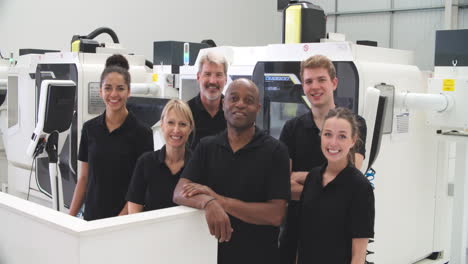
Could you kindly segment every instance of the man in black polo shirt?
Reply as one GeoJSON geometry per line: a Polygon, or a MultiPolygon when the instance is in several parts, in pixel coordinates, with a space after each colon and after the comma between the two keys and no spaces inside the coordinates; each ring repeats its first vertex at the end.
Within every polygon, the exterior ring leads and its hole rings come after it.
{"type": "MultiPolygon", "coordinates": [[[[287,121],[284,126],[279,139],[287,145],[289,153],[291,165],[291,200],[288,204],[288,211],[286,219],[286,224],[283,228],[280,240],[281,260],[281,264],[291,264],[296,263],[297,246],[299,227],[299,211],[301,206],[299,201],[308,172],[315,167],[320,166],[326,161],[321,150],[320,143],[320,133],[324,119],[328,112],[335,107],[333,92],[337,89],[338,81],[335,68],[331,60],[324,56],[320,55],[316,55],[309,58],[301,63],[301,76],[304,93],[311,105],[311,111],[287,121]]],[[[359,170],[365,155],[365,145],[367,129],[364,118],[356,116],[359,127],[359,137],[358,148],[355,155],[355,164],[359,170]]]]}
{"type": "Polygon", "coordinates": [[[227,76],[228,64],[225,58],[221,55],[211,52],[209,52],[200,58],[199,65],[199,69],[197,75],[197,81],[200,87],[200,93],[195,97],[188,101],[188,103],[193,115],[195,123],[195,130],[192,134],[189,140],[189,145],[191,149],[195,149],[201,138],[219,133],[226,129],[226,122],[222,107],[222,101],[223,97],[222,93],[227,80],[227,76]]]}
{"type": "Polygon", "coordinates": [[[204,209],[210,232],[219,240],[218,249],[218,263],[222,264],[239,263],[247,264],[272,263],[279,263],[279,254],[277,241],[280,224],[285,214],[286,202],[289,198],[290,193],[289,174],[289,160],[287,150],[283,144],[272,137],[267,135],[254,126],[256,115],[260,109],[258,90],[254,83],[246,79],[238,79],[231,83],[226,93],[223,106],[227,124],[227,130],[215,136],[202,139],[193,156],[183,173],[174,193],[174,201],[178,204],[204,209]]]}

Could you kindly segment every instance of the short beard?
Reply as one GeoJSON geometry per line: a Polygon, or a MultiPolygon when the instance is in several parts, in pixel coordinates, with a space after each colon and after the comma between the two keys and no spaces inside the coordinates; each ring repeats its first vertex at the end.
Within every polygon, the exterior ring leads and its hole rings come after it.
{"type": "Polygon", "coordinates": [[[214,101],[218,100],[221,96],[221,94],[219,94],[215,96],[207,95],[205,93],[205,98],[210,101],[214,101]]]}

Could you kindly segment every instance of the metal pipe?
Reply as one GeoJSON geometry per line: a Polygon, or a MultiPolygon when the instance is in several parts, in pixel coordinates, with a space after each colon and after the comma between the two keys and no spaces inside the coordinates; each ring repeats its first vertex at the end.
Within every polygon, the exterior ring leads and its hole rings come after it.
{"type": "Polygon", "coordinates": [[[157,96],[159,93],[159,85],[158,85],[155,83],[131,83],[130,88],[131,86],[131,93],[135,95],[152,95],[157,96]]]}
{"type": "Polygon", "coordinates": [[[445,94],[433,94],[411,93],[400,93],[396,95],[395,101],[395,105],[402,108],[412,109],[427,110],[431,110],[439,112],[447,111],[452,107],[453,103],[453,98],[445,94]]]}

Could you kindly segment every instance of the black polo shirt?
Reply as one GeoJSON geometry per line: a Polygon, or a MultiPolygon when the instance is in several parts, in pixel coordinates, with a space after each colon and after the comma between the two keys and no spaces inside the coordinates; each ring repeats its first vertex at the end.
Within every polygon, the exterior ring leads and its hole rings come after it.
{"type": "MultiPolygon", "coordinates": [[[[160,150],[145,153],[138,159],[126,198],[129,201],[137,204],[144,205],[144,211],[147,211],[177,206],[173,201],[173,193],[184,167],[181,168],[176,174],[172,174],[165,162],[166,152],[166,148],[164,145],[160,150]]],[[[191,154],[190,150],[186,149],[185,156],[184,166],[187,164],[190,158],[191,154]]]]}
{"type": "Polygon", "coordinates": [[[195,136],[191,133],[189,140],[189,146],[193,151],[201,139],[207,136],[215,135],[225,130],[227,125],[226,126],[226,121],[224,116],[224,112],[222,108],[222,102],[224,97],[222,94],[218,112],[213,118],[204,107],[201,100],[200,93],[198,95],[187,102],[192,112],[195,124],[195,136]]]}
{"type": "MultiPolygon", "coordinates": [[[[321,146],[320,132],[313,119],[313,115],[311,111],[287,121],[283,128],[279,139],[286,144],[288,148],[290,158],[292,161],[292,171],[309,171],[313,168],[321,165],[327,161],[322,153],[321,146]]],[[[362,142],[356,152],[365,156],[365,146],[367,131],[365,120],[361,116],[357,115],[356,116],[359,128],[359,137],[362,142]]]]}
{"type": "Polygon", "coordinates": [[[322,263],[339,264],[351,262],[352,244],[352,238],[374,238],[374,222],[375,214],[373,190],[369,182],[360,171],[353,166],[346,167],[329,183],[324,188],[322,184],[323,174],[326,168],[326,165],[312,169],[307,177],[301,199],[302,203],[300,240],[299,245],[299,263],[322,263]]]}
{"type": "MultiPolygon", "coordinates": [[[[280,142],[257,128],[254,137],[246,146],[234,153],[229,145],[226,131],[216,136],[205,138],[201,140],[190,161],[180,177],[208,186],[220,195],[241,200],[247,202],[264,202],[274,199],[281,199],[288,200],[290,196],[289,167],[289,159],[286,147],[280,142]]],[[[273,226],[249,224],[229,215],[233,231],[231,241],[218,244],[218,264],[241,263],[245,264],[272,263],[279,263],[278,246],[277,240],[279,228],[273,226]]]]}
{"type": "MultiPolygon", "coordinates": [[[[309,171],[315,167],[320,166],[327,161],[321,150],[321,144],[320,131],[316,125],[311,111],[287,121],[283,128],[280,136],[280,140],[285,143],[288,148],[290,158],[292,162],[292,171],[309,171]]],[[[296,262],[297,243],[300,230],[299,224],[300,202],[296,201],[290,201],[288,205],[288,209],[286,221],[283,227],[280,239],[281,258],[283,263],[287,263],[291,264],[296,262]]],[[[357,114],[356,118],[359,126],[359,137],[362,143],[356,151],[365,157],[365,145],[367,130],[365,120],[357,114]]]]}
{"type": "Polygon", "coordinates": [[[105,113],[84,123],[82,130],[78,160],[88,163],[88,180],[85,204],[84,220],[92,220],[115,216],[119,214],[126,202],[125,198],[136,161],[141,154],[145,152],[153,149],[153,138],[152,131],[136,119],[134,115],[130,112],[122,125],[110,133],[105,123],[105,113]]]}

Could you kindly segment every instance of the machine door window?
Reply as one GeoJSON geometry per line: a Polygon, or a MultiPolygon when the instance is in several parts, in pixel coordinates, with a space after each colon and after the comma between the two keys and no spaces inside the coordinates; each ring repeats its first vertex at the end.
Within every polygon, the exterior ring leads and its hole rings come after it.
{"type": "MultiPolygon", "coordinates": [[[[259,62],[255,67],[252,79],[259,88],[260,98],[263,109],[256,118],[256,125],[263,129],[273,137],[278,138],[286,121],[309,111],[307,104],[307,100],[303,92],[302,85],[300,78],[300,61],[292,62],[259,62]]],[[[333,62],[335,66],[339,82],[334,94],[335,103],[337,106],[346,107],[357,113],[358,109],[358,95],[359,80],[357,70],[353,62],[345,61],[347,62],[333,62]]]]}
{"type": "Polygon", "coordinates": [[[307,106],[303,103],[277,102],[271,102],[270,105],[269,115],[270,117],[270,125],[269,134],[275,138],[279,139],[281,131],[286,121],[287,121],[297,116],[299,116],[309,111],[307,106]]]}

